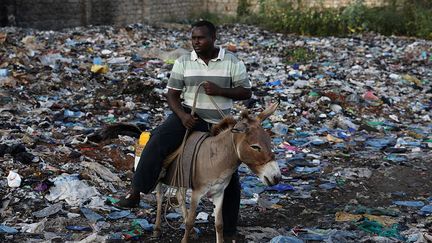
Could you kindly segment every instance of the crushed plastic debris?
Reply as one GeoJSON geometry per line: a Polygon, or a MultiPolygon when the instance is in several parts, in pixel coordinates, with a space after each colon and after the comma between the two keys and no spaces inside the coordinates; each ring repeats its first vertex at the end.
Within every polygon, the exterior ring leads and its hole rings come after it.
{"type": "Polygon", "coordinates": [[[105,219],[104,218],[104,217],[98,214],[92,210],[88,208],[82,207],[80,209],[83,214],[89,221],[94,222],[105,219]]]}
{"type": "Polygon", "coordinates": [[[15,228],[4,225],[0,225],[0,233],[5,234],[14,234],[18,233],[18,229],[17,231],[15,228]]]}
{"type": "Polygon", "coordinates": [[[49,217],[49,216],[57,213],[63,208],[63,204],[62,203],[59,203],[52,205],[45,208],[39,211],[32,213],[32,215],[38,218],[40,218],[49,217]]]}
{"type": "Polygon", "coordinates": [[[98,197],[99,193],[95,187],[88,186],[86,182],[79,180],[78,177],[71,175],[64,175],[64,174],[60,176],[53,179],[54,183],[54,186],[50,188],[49,193],[46,197],[47,200],[52,201],[61,200],[65,200],[69,205],[73,206],[77,206],[81,204],[90,199],[98,197]]]}
{"type": "Polygon", "coordinates": [[[148,220],[144,219],[136,219],[133,222],[134,224],[138,224],[143,230],[148,231],[152,231],[154,227],[154,225],[149,223],[148,220]]]}
{"type": "Polygon", "coordinates": [[[424,203],[420,201],[394,201],[393,203],[400,206],[413,207],[423,207],[424,205],[424,203]]]}
{"type": "Polygon", "coordinates": [[[128,210],[125,210],[121,211],[115,211],[111,213],[106,217],[111,220],[115,220],[123,218],[128,216],[132,213],[128,210]]]}

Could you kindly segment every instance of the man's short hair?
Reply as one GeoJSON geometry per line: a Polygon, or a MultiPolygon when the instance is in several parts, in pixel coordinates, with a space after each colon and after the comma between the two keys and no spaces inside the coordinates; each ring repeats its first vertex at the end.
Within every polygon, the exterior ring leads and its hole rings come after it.
{"type": "Polygon", "coordinates": [[[206,27],[208,30],[210,35],[212,36],[216,35],[216,28],[213,23],[210,22],[205,20],[200,20],[202,21],[194,22],[196,23],[192,24],[192,28],[199,27],[206,27]]]}

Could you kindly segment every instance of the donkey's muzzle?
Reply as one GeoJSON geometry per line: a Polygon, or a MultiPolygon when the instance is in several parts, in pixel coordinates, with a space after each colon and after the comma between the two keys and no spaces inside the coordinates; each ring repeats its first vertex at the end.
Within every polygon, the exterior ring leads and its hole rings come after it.
{"type": "Polygon", "coordinates": [[[271,161],[264,166],[259,176],[264,183],[270,186],[277,184],[278,184],[281,179],[281,173],[278,165],[277,162],[273,161],[271,161]]]}

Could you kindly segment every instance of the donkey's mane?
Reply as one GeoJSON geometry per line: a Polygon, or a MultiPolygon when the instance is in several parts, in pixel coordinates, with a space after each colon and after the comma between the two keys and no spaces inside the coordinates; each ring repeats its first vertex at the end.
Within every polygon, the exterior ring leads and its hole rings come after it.
{"type": "MultiPolygon", "coordinates": [[[[228,129],[232,128],[237,122],[232,116],[228,116],[230,117],[226,117],[217,124],[212,127],[211,132],[210,131],[211,136],[215,136],[228,129]]],[[[246,119],[249,121],[252,119],[249,117],[249,113],[247,110],[243,110],[240,115],[241,120],[242,119],[246,119]]]]}
{"type": "Polygon", "coordinates": [[[229,116],[231,117],[227,117],[222,120],[217,124],[212,127],[211,131],[211,135],[214,136],[215,136],[228,129],[232,127],[236,124],[236,120],[233,117],[229,116]]]}

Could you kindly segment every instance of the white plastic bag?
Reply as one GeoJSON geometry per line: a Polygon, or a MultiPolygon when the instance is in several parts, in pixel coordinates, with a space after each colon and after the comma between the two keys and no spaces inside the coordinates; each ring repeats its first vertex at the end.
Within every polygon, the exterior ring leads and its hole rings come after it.
{"type": "Polygon", "coordinates": [[[14,188],[19,187],[21,183],[22,180],[19,174],[13,171],[9,171],[9,174],[7,178],[8,182],[8,186],[14,188]]]}

